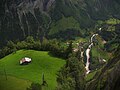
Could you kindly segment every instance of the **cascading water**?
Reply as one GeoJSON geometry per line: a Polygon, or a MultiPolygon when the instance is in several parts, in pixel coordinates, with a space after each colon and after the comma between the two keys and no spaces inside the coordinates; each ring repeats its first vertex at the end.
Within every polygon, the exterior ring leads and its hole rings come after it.
{"type": "Polygon", "coordinates": [[[89,74],[90,70],[89,67],[90,63],[89,59],[90,61],[90,52],[93,45],[93,38],[99,34],[93,34],[91,38],[90,39],[90,44],[87,49],[86,52],[87,61],[86,64],[85,68],[86,70],[86,74],[89,74]]]}

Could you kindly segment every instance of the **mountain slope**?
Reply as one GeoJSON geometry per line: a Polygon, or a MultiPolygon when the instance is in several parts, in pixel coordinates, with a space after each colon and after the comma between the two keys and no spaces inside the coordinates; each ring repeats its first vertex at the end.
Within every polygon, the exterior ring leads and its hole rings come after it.
{"type": "Polygon", "coordinates": [[[114,57],[110,60],[109,61],[101,70],[97,72],[93,79],[89,82],[88,82],[86,86],[86,90],[119,90],[120,88],[119,84],[120,82],[120,69],[119,71],[120,65],[120,52],[119,54],[120,50],[120,47],[115,53],[114,57]]]}
{"type": "MultiPolygon", "coordinates": [[[[48,33],[54,30],[54,28],[56,33],[57,31],[57,35],[53,36],[55,37],[59,34],[61,30],[65,30],[64,31],[68,30],[67,25],[66,27],[62,26],[58,26],[59,22],[62,20],[64,21],[62,22],[76,24],[80,29],[77,29],[81,31],[81,29],[93,27],[97,19],[98,20],[103,20],[107,19],[111,17],[120,18],[120,14],[119,11],[120,7],[120,3],[119,0],[75,0],[1,0],[0,3],[0,39],[1,45],[5,43],[10,40],[21,40],[30,35],[34,37],[39,39],[43,37],[44,36],[48,36],[48,33]],[[75,21],[73,22],[71,22],[73,21],[68,19],[70,18],[71,18],[75,21]],[[68,20],[66,21],[67,18],[68,20]],[[57,29],[56,27],[57,25],[57,29]]],[[[69,30],[70,31],[74,29],[76,30],[75,26],[73,25],[72,25],[69,30]]]]}

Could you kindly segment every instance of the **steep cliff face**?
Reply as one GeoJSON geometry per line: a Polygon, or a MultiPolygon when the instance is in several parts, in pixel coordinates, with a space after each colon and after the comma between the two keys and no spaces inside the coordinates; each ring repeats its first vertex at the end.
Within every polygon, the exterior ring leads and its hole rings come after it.
{"type": "Polygon", "coordinates": [[[52,5],[54,2],[54,0],[16,0],[4,0],[2,1],[1,2],[1,9],[0,28],[0,42],[4,43],[9,40],[23,39],[29,35],[31,35],[36,38],[40,36],[40,34],[44,35],[43,33],[44,29],[47,29],[51,21],[49,15],[46,13],[49,12],[49,8],[53,6],[52,5]]]}
{"type": "Polygon", "coordinates": [[[5,43],[9,40],[23,39],[29,35],[31,35],[35,38],[39,38],[45,36],[43,35],[47,35],[50,31],[52,31],[54,35],[54,32],[57,32],[57,36],[58,35],[60,31],[64,30],[80,30],[80,28],[88,28],[92,26],[94,26],[96,20],[102,19],[106,19],[113,16],[117,18],[120,18],[120,11],[119,13],[120,8],[120,4],[119,0],[74,0],[1,0],[0,3],[0,40],[1,44],[5,43]],[[69,23],[71,24],[64,25],[60,24],[62,25],[60,27],[59,23],[69,23]]]}
{"type": "Polygon", "coordinates": [[[120,18],[120,13],[119,12],[120,8],[119,4],[120,6],[119,0],[90,0],[92,1],[88,0],[85,0],[87,5],[87,10],[89,13],[91,17],[91,18],[99,20],[98,19],[106,20],[105,19],[112,17],[120,18]]]}
{"type": "Polygon", "coordinates": [[[97,72],[95,76],[91,81],[87,83],[86,88],[86,90],[119,90],[120,88],[120,84],[119,86],[120,82],[120,68],[119,70],[120,66],[120,52],[119,54],[120,50],[120,47],[115,53],[114,57],[109,61],[105,67],[98,72],[97,72]]]}

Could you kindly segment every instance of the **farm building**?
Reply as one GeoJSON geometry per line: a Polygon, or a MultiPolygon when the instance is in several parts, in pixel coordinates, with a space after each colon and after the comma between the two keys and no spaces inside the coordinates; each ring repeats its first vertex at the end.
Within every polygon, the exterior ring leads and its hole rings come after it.
{"type": "Polygon", "coordinates": [[[20,61],[20,65],[27,64],[31,62],[31,58],[25,57],[26,58],[22,58],[20,61]]]}

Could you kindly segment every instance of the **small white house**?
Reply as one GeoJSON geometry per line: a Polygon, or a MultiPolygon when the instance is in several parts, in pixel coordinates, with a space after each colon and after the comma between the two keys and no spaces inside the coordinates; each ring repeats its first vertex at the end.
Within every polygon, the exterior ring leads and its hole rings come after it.
{"type": "Polygon", "coordinates": [[[31,58],[25,57],[24,59],[23,57],[20,61],[20,65],[25,64],[27,64],[31,62],[31,58]]]}

